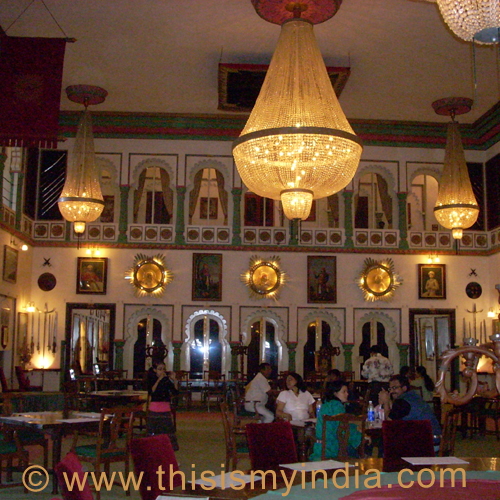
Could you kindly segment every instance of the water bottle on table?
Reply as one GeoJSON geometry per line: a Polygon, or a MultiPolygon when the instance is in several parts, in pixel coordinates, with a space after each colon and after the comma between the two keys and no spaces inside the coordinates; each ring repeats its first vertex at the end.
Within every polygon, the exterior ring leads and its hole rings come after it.
{"type": "Polygon", "coordinates": [[[375,421],[375,412],[374,407],[372,401],[369,401],[367,412],[367,422],[371,423],[375,421]]]}
{"type": "Polygon", "coordinates": [[[321,398],[317,398],[319,399],[316,402],[316,418],[319,418],[319,415],[322,404],[321,398]]]}

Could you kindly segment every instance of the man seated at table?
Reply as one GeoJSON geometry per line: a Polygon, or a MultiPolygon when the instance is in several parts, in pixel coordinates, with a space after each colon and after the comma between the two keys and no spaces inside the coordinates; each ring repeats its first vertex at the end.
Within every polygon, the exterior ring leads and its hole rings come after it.
{"type": "Polygon", "coordinates": [[[252,412],[256,412],[262,416],[262,421],[265,423],[270,423],[274,421],[274,415],[266,406],[271,387],[268,381],[273,369],[269,363],[261,363],[259,366],[259,372],[250,383],[246,386],[245,395],[245,410],[252,412]]]}
{"type": "Polygon", "coordinates": [[[434,413],[431,408],[422,398],[418,392],[410,389],[410,383],[408,379],[400,375],[393,375],[389,381],[389,392],[384,389],[379,393],[379,402],[383,405],[386,418],[393,420],[430,420],[434,436],[435,446],[439,444],[440,438],[442,433],[441,428],[434,413]]]}

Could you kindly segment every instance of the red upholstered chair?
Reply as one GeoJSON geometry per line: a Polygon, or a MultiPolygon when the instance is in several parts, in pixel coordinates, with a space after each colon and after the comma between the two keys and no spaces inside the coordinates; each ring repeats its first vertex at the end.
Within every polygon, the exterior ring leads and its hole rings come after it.
{"type": "MultiPolygon", "coordinates": [[[[179,470],[175,454],[168,435],[163,434],[153,436],[134,439],[131,441],[130,448],[134,466],[135,476],[138,478],[142,471],[143,475],[140,487],[140,493],[142,500],[154,500],[160,495],[171,490],[170,485],[170,465],[174,473],[179,470]],[[158,482],[158,472],[160,465],[165,473],[162,476],[162,487],[166,489],[160,490],[158,482]]],[[[173,487],[179,486],[183,483],[180,475],[174,475],[172,482],[173,487]]]]}
{"type": "Polygon", "coordinates": [[[279,470],[279,465],[299,462],[291,425],[288,421],[278,421],[271,423],[251,423],[246,425],[248,445],[252,470],[279,470]]]}
{"type": "Polygon", "coordinates": [[[84,474],[82,466],[78,458],[74,453],[70,452],[66,456],[61,462],[56,465],[55,470],[63,500],[93,500],[93,496],[87,480],[86,480],[82,489],[76,483],[76,477],[72,491],[68,491],[64,474],[65,473],[69,483],[72,481],[74,473],[79,475],[81,485],[83,484],[84,478],[84,474]]]}
{"type": "Polygon", "coordinates": [[[384,455],[384,460],[399,459],[403,457],[435,457],[432,426],[429,420],[393,420],[391,421],[384,421],[382,425],[382,432],[384,455]]]}

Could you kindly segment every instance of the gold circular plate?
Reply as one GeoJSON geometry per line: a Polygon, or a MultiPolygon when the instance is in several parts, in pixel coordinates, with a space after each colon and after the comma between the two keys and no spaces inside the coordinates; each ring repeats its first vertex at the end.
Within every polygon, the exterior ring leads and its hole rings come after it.
{"type": "Polygon", "coordinates": [[[149,293],[153,292],[163,285],[165,280],[164,273],[164,268],[157,262],[153,260],[149,260],[147,261],[143,261],[138,264],[134,270],[134,285],[149,293]]]}
{"type": "Polygon", "coordinates": [[[253,267],[250,271],[250,280],[249,287],[256,293],[262,295],[266,295],[273,292],[275,290],[280,286],[281,280],[280,271],[269,263],[264,262],[253,267]]]}
{"type": "Polygon", "coordinates": [[[376,295],[380,295],[386,293],[389,288],[391,284],[392,278],[390,272],[384,267],[381,266],[370,269],[366,274],[365,283],[370,292],[376,295]]]}

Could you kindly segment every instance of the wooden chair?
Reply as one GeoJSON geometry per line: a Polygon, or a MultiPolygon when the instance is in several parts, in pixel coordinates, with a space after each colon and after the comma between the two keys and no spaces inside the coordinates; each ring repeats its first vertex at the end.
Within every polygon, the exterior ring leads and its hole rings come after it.
{"type": "Polygon", "coordinates": [[[453,408],[445,414],[444,419],[443,430],[438,454],[440,457],[447,456],[453,456],[455,451],[455,442],[457,427],[460,416],[460,412],[457,408],[453,408]]]}
{"type": "MultiPolygon", "coordinates": [[[[0,485],[2,485],[2,475],[3,463],[7,461],[6,478],[8,482],[12,482],[12,474],[13,462],[16,458],[21,466],[27,467],[29,462],[29,455],[27,451],[23,449],[16,432],[9,436],[0,434],[0,485]]],[[[18,486],[18,483],[15,483],[10,486],[18,486]]]]}
{"type": "MultiPolygon", "coordinates": [[[[99,477],[101,470],[101,466],[104,466],[104,471],[109,477],[110,463],[121,462],[125,463],[125,477],[128,477],[129,469],[130,447],[130,443],[132,435],[134,415],[135,408],[123,407],[105,408],[101,410],[99,429],[96,444],[82,445],[78,446],[78,433],[75,433],[71,449],[81,462],[89,462],[94,466],[96,477],[99,477]],[[126,439],[120,439],[123,434],[126,439]]],[[[96,490],[96,499],[100,500],[100,492],[96,490]]],[[[130,495],[129,489],[126,496],[130,495]]]]}
{"type": "Polygon", "coordinates": [[[364,458],[365,454],[365,420],[364,416],[356,416],[349,414],[339,414],[334,416],[328,415],[323,415],[322,449],[322,460],[333,457],[326,457],[327,436],[327,432],[332,432],[332,426],[328,426],[328,422],[334,422],[338,423],[336,434],[339,445],[339,450],[336,459],[342,461],[348,460],[351,458],[348,451],[351,428],[351,424],[360,426],[362,436],[360,445],[357,450],[360,458],[364,458]]]}
{"type": "Polygon", "coordinates": [[[55,466],[55,471],[61,491],[61,494],[64,500],[93,500],[92,492],[91,492],[87,477],[86,477],[81,464],[77,456],[71,452],[66,455],[64,459],[55,466]],[[67,484],[65,478],[72,478],[77,474],[79,477],[79,484],[83,485],[83,487],[73,487],[71,491],[68,490],[67,484]]]}
{"type": "Polygon", "coordinates": [[[278,421],[270,423],[252,423],[246,425],[247,438],[252,470],[276,471],[280,470],[280,464],[288,464],[298,462],[298,456],[292,429],[290,422],[286,421],[278,421]]]}
{"type": "Polygon", "coordinates": [[[423,394],[422,387],[418,386],[410,385],[410,390],[417,392],[419,394],[421,398],[423,398],[423,394]]]}
{"type": "Polygon", "coordinates": [[[226,390],[225,375],[219,372],[210,370],[211,371],[204,371],[203,377],[205,381],[205,385],[202,390],[202,401],[206,401],[208,411],[210,411],[210,400],[213,399],[218,403],[224,398],[226,394],[226,390]]]}
{"type": "Polygon", "coordinates": [[[190,409],[192,404],[192,385],[190,381],[190,372],[185,370],[175,371],[176,378],[178,382],[178,387],[179,393],[176,398],[180,404],[184,399],[187,409],[190,409]]]}
{"type": "Polygon", "coordinates": [[[14,392],[14,390],[8,387],[7,381],[4,370],[0,366],[0,381],[2,393],[7,393],[14,392]]]}
{"type": "Polygon", "coordinates": [[[355,378],[355,372],[353,371],[345,371],[341,372],[341,378],[347,382],[353,381],[355,378]]]}
{"type": "Polygon", "coordinates": [[[494,421],[495,427],[495,433],[497,440],[500,440],[500,431],[499,427],[500,417],[500,397],[485,400],[484,408],[479,412],[480,427],[484,429],[484,433],[491,432],[486,430],[486,419],[490,418],[494,421]]]}
{"type": "Polygon", "coordinates": [[[26,375],[26,371],[20,366],[15,366],[15,373],[18,381],[19,387],[19,391],[24,392],[28,392],[41,391],[43,390],[42,386],[32,386],[27,376],[26,375]]]}
{"type": "Polygon", "coordinates": [[[237,470],[237,466],[240,459],[249,457],[249,452],[246,437],[246,431],[244,427],[237,426],[226,402],[220,402],[220,407],[224,432],[226,449],[226,459],[225,464],[226,470],[232,471],[237,470]]]}

